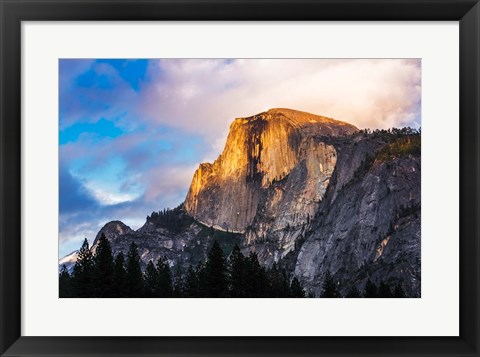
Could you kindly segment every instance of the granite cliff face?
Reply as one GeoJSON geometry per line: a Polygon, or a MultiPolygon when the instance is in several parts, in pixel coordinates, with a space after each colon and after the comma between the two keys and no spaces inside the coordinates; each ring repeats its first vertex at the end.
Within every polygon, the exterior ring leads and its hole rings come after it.
{"type": "MultiPolygon", "coordinates": [[[[260,209],[279,216],[284,213],[292,217],[285,222],[285,217],[279,217],[283,225],[289,220],[294,222],[300,212],[309,211],[311,215],[314,209],[312,203],[320,201],[336,164],[336,153],[334,147],[321,142],[317,138],[323,136],[339,136],[357,132],[357,128],[347,123],[307,113],[285,109],[272,109],[266,112],[247,118],[238,118],[231,125],[224,151],[213,164],[205,163],[201,164],[195,174],[185,202],[185,210],[197,220],[215,228],[243,233],[251,225],[260,209]],[[297,188],[297,195],[294,202],[286,202],[285,197],[281,191],[271,192],[268,198],[268,190],[274,183],[285,179],[299,165],[303,165],[306,176],[302,186],[297,188]]],[[[253,240],[253,235],[248,240],[253,240]]]]}
{"type": "MultiPolygon", "coordinates": [[[[348,288],[355,286],[362,292],[368,279],[377,284],[384,282],[391,286],[401,283],[408,296],[420,297],[421,261],[420,237],[421,227],[421,162],[419,152],[383,155],[388,147],[404,138],[393,138],[388,135],[379,135],[369,134],[346,139],[337,140],[335,144],[338,154],[337,164],[328,189],[314,217],[306,227],[295,249],[285,261],[289,261],[289,269],[312,291],[319,295],[327,269],[332,274],[342,294],[346,296],[348,288]]],[[[419,135],[415,139],[419,142],[419,135]]]]}

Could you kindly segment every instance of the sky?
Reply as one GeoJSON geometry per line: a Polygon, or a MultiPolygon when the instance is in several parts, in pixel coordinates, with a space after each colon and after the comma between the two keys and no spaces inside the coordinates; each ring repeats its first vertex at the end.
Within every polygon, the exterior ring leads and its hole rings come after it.
{"type": "Polygon", "coordinates": [[[238,117],[246,117],[277,107],[300,110],[348,122],[360,128],[421,127],[421,61],[417,59],[60,59],[59,64],[59,187],[60,192],[59,241],[59,258],[77,249],[86,237],[91,244],[101,226],[112,220],[120,220],[134,229],[140,228],[152,211],[176,207],[185,199],[194,172],[200,162],[213,162],[223,149],[231,122],[238,117]]]}

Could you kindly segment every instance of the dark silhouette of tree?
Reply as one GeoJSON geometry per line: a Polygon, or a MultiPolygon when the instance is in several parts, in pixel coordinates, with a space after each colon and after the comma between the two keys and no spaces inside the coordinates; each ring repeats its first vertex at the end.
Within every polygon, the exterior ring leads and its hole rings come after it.
{"type": "Polygon", "coordinates": [[[267,272],[268,288],[267,296],[270,297],[284,298],[290,296],[290,287],[285,272],[278,269],[276,262],[271,267],[267,272]]]}
{"type": "Polygon", "coordinates": [[[398,298],[405,298],[406,296],[405,292],[404,291],[400,282],[395,286],[393,297],[398,298]]]}
{"type": "Polygon", "coordinates": [[[352,286],[349,290],[346,296],[346,298],[360,298],[361,296],[360,292],[359,291],[356,286],[352,286]]]}
{"type": "Polygon", "coordinates": [[[251,298],[256,297],[266,297],[268,290],[268,282],[265,269],[261,267],[259,263],[257,254],[255,252],[251,252],[246,260],[247,266],[247,277],[246,296],[251,298]]]}
{"type": "Polygon", "coordinates": [[[183,208],[183,204],[173,209],[165,209],[162,211],[156,212],[152,212],[151,216],[147,216],[147,222],[153,223],[156,227],[160,227],[165,228],[169,230],[174,233],[177,233],[184,229],[192,224],[193,218],[186,213],[183,208]]]}
{"type": "Polygon", "coordinates": [[[136,244],[132,241],[130,245],[129,251],[127,256],[126,273],[126,292],[128,297],[141,297],[143,294],[143,275],[140,266],[140,259],[137,248],[136,244]]]}
{"type": "Polygon", "coordinates": [[[305,292],[301,286],[300,282],[299,281],[295,276],[292,280],[290,287],[290,289],[291,297],[296,298],[304,298],[305,296],[305,292]]]}
{"type": "Polygon", "coordinates": [[[77,260],[73,270],[72,283],[74,291],[74,296],[84,298],[89,297],[93,297],[94,293],[93,288],[93,281],[92,283],[94,265],[92,252],[90,251],[88,242],[86,237],[79,251],[77,260]]]}
{"type": "Polygon", "coordinates": [[[67,270],[66,266],[62,265],[61,271],[59,277],[59,297],[62,298],[69,298],[73,296],[71,277],[67,270]]]}
{"type": "Polygon", "coordinates": [[[157,284],[156,295],[159,297],[165,298],[173,296],[173,288],[171,271],[168,262],[165,258],[160,258],[157,263],[158,285],[157,284]]]}
{"type": "Polygon", "coordinates": [[[152,261],[153,260],[150,260],[147,265],[144,275],[144,287],[145,297],[150,298],[154,297],[158,297],[157,293],[158,289],[158,273],[156,268],[152,261]]]}
{"type": "Polygon", "coordinates": [[[389,287],[386,283],[382,282],[381,283],[378,290],[378,298],[392,298],[393,296],[393,295],[389,287]]]}
{"type": "Polygon", "coordinates": [[[185,279],[184,297],[190,297],[188,298],[199,297],[200,295],[200,285],[198,277],[197,272],[191,265],[188,269],[185,279]]]}
{"type": "Polygon", "coordinates": [[[227,276],[226,261],[222,250],[220,246],[217,241],[215,241],[209,254],[208,259],[205,265],[205,290],[208,297],[227,297],[227,276]]]}
{"type": "Polygon", "coordinates": [[[238,246],[235,246],[228,260],[228,264],[220,245],[215,241],[209,253],[205,263],[199,263],[195,270],[191,265],[184,276],[179,262],[175,267],[175,272],[173,276],[168,260],[161,256],[156,265],[150,260],[143,273],[141,269],[139,252],[135,242],[131,242],[126,261],[122,252],[118,253],[114,261],[110,244],[103,233],[99,239],[95,256],[89,248],[87,239],[84,241],[78,255],[78,259],[71,276],[64,265],[59,275],[59,297],[66,297],[191,297],[245,297],[249,298],[270,297],[305,297],[305,291],[297,278],[293,278],[290,284],[284,269],[280,270],[275,263],[270,270],[261,266],[256,253],[252,252],[246,258],[241,252],[238,246]]]}
{"type": "Polygon", "coordinates": [[[364,297],[367,298],[377,298],[378,296],[378,289],[376,285],[369,279],[368,280],[365,287],[364,297]]]}
{"type": "Polygon", "coordinates": [[[230,292],[230,296],[236,298],[241,298],[246,297],[247,281],[247,270],[245,258],[239,249],[238,245],[235,245],[229,258],[229,265],[230,271],[229,278],[230,292]]]}
{"type": "Polygon", "coordinates": [[[335,283],[331,274],[329,270],[327,270],[325,276],[324,281],[322,286],[323,290],[321,296],[323,298],[336,298],[340,297],[340,295],[336,287],[335,283]]]}
{"type": "Polygon", "coordinates": [[[99,297],[101,298],[114,296],[113,285],[114,265],[111,247],[109,242],[102,232],[99,241],[93,261],[94,263],[94,269],[93,280],[95,297],[99,297]]]}
{"type": "Polygon", "coordinates": [[[177,264],[175,267],[173,277],[173,297],[182,297],[184,292],[185,287],[185,283],[184,278],[182,274],[182,270],[180,264],[177,264]]]}
{"type": "Polygon", "coordinates": [[[116,257],[114,263],[113,286],[113,296],[119,298],[126,297],[127,292],[126,289],[126,278],[125,261],[124,256],[122,252],[119,252],[116,257]]]}
{"type": "Polygon", "coordinates": [[[195,270],[197,276],[198,282],[198,293],[197,291],[198,296],[196,297],[211,297],[208,288],[207,276],[206,271],[206,265],[208,261],[204,262],[206,263],[198,263],[198,264],[195,270]]]}

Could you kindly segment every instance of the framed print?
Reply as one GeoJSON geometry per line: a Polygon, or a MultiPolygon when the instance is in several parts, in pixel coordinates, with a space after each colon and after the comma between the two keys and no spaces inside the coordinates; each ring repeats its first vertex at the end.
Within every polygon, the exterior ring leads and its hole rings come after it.
{"type": "Polygon", "coordinates": [[[368,355],[422,355],[479,356],[478,182],[479,10],[478,1],[308,2],[130,2],[93,1],[81,3],[68,1],[2,2],[1,189],[1,356],[38,355],[368,355]]]}

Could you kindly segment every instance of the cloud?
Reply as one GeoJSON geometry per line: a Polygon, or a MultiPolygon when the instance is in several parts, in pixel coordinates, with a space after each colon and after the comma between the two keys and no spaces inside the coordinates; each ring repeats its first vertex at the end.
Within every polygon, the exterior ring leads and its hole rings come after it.
{"type": "Polygon", "coordinates": [[[63,130],[74,124],[85,123],[95,123],[103,118],[116,121],[118,125],[128,127],[123,120],[130,103],[136,102],[137,93],[129,81],[123,78],[118,71],[118,70],[108,63],[88,60],[82,65],[78,64],[83,60],[60,60],[60,96],[59,101],[60,129],[63,130]]]}
{"type": "Polygon", "coordinates": [[[75,212],[79,210],[88,209],[97,205],[97,203],[95,199],[85,187],[81,181],[73,176],[64,165],[60,165],[59,174],[59,208],[61,213],[75,212]]]}
{"type": "Polygon", "coordinates": [[[217,140],[235,117],[252,115],[274,107],[287,107],[344,120],[360,127],[381,128],[409,125],[420,126],[420,112],[421,73],[420,60],[387,59],[333,60],[302,59],[282,60],[271,59],[215,60],[167,60],[151,61],[149,69],[150,81],[137,105],[137,110],[143,117],[157,124],[174,126],[187,131],[199,133],[210,140],[217,140]]]}
{"type": "Polygon", "coordinates": [[[191,166],[157,167],[152,168],[142,177],[146,188],[145,195],[145,199],[150,202],[157,200],[163,196],[164,200],[167,196],[171,198],[175,197],[176,201],[175,206],[182,202],[184,199],[191,182],[194,173],[198,166],[199,165],[189,165],[191,166]]]}

